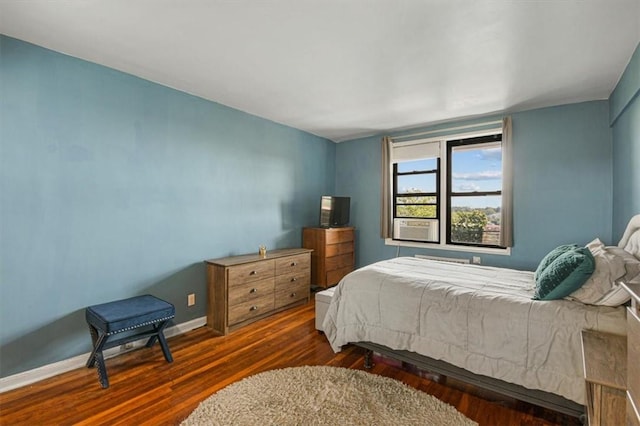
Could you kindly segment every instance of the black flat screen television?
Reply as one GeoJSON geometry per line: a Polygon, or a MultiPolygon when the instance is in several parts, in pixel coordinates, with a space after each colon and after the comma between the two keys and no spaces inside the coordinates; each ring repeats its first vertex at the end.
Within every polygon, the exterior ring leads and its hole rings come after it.
{"type": "Polygon", "coordinates": [[[326,196],[322,196],[321,200],[320,223],[320,227],[328,228],[335,227],[341,227],[348,226],[350,221],[350,197],[326,196]]]}

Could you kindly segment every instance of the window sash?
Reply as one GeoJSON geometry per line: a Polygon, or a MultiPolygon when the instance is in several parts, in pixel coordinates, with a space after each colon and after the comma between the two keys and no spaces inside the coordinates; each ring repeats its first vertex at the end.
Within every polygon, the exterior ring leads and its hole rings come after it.
{"type": "MultiPolygon", "coordinates": [[[[485,242],[485,232],[489,234],[497,231],[477,231],[455,230],[453,225],[454,209],[454,199],[469,198],[474,197],[479,198],[500,196],[500,208],[502,212],[504,202],[502,189],[504,185],[502,176],[501,174],[500,190],[482,191],[453,191],[454,170],[453,157],[454,152],[460,152],[484,149],[494,149],[500,147],[501,153],[501,162],[505,162],[502,149],[502,134],[489,135],[446,141],[447,153],[447,167],[445,171],[447,183],[446,198],[446,226],[445,239],[447,244],[479,247],[500,248],[507,248],[501,245],[502,238],[495,239],[489,238],[489,242],[485,242]],[[460,235],[465,232],[469,239],[474,238],[482,238],[482,241],[458,240],[455,235],[460,235]]],[[[503,232],[502,225],[501,227],[499,233],[503,232]]]]}
{"type": "MultiPolygon", "coordinates": [[[[421,158],[428,159],[434,158],[436,161],[436,168],[434,169],[406,172],[398,172],[398,162],[393,162],[393,170],[392,179],[393,183],[392,206],[392,219],[401,218],[413,218],[436,219],[440,219],[441,203],[440,189],[441,185],[440,180],[440,157],[433,157],[421,158]],[[419,176],[424,174],[425,176],[434,175],[435,181],[435,191],[415,192],[400,192],[398,187],[399,177],[406,176],[419,176]],[[411,207],[420,207],[422,206],[435,206],[435,214],[431,215],[405,215],[399,214],[399,210],[407,210],[411,207]],[[423,197],[434,198],[435,202],[406,202],[400,203],[398,200],[423,197]]],[[[406,161],[414,161],[417,159],[409,159],[406,161]]],[[[392,235],[393,238],[397,237],[392,235]]]]}

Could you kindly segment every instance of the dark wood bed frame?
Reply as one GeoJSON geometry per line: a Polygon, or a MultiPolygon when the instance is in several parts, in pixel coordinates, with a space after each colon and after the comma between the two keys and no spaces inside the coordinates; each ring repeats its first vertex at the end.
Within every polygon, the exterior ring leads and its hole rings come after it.
{"type": "Polygon", "coordinates": [[[584,423],[585,417],[585,407],[575,402],[554,394],[538,390],[533,390],[497,379],[473,373],[443,361],[433,359],[413,352],[402,350],[394,350],[382,345],[368,342],[359,342],[353,344],[365,349],[365,369],[373,368],[372,354],[375,352],[393,359],[404,362],[424,370],[450,377],[472,385],[505,395],[526,402],[579,418],[584,423]]]}

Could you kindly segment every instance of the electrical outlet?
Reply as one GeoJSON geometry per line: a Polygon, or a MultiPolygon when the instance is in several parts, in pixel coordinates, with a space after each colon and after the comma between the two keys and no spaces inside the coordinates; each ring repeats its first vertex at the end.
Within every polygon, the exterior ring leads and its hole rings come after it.
{"type": "Polygon", "coordinates": [[[472,263],[475,264],[481,264],[481,257],[479,256],[473,256],[472,259],[472,263]]]}
{"type": "Polygon", "coordinates": [[[196,294],[192,293],[188,295],[188,299],[187,304],[188,306],[192,306],[195,305],[196,302],[195,295],[196,294]]]}

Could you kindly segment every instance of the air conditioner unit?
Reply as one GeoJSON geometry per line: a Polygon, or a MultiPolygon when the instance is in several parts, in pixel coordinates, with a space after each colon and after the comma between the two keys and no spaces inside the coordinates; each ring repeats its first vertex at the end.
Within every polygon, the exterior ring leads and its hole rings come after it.
{"type": "Polygon", "coordinates": [[[435,219],[394,219],[394,230],[393,239],[432,242],[437,242],[439,239],[439,221],[435,219]]]}

